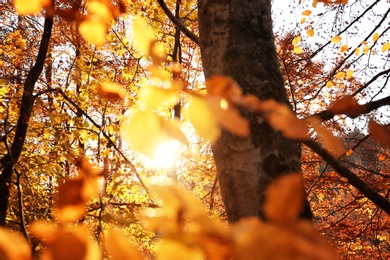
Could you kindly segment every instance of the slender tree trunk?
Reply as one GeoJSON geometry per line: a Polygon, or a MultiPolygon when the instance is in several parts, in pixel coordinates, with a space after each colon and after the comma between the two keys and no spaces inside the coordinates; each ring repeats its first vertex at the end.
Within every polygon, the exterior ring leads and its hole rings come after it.
{"type": "Polygon", "coordinates": [[[8,205],[10,184],[14,170],[14,168],[21,154],[24,144],[28,128],[28,124],[32,111],[34,100],[33,93],[35,84],[39,77],[43,69],[49,45],[49,40],[50,40],[53,21],[53,17],[46,17],[44,25],[44,29],[36,61],[34,65],[29,72],[25,82],[20,108],[19,116],[15,132],[15,136],[9,151],[0,161],[1,163],[2,171],[0,177],[0,226],[4,226],[6,222],[6,216],[8,205]]]}
{"type": "MultiPolygon", "coordinates": [[[[245,92],[255,95],[261,99],[274,99],[279,102],[288,103],[288,99],[286,93],[276,54],[272,25],[270,0],[198,0],[199,18],[200,42],[203,66],[206,78],[218,74],[226,75],[235,79],[245,92]]],[[[265,187],[276,177],[282,174],[300,171],[300,143],[286,138],[280,133],[271,128],[259,115],[246,113],[251,125],[251,136],[247,138],[240,138],[224,130],[221,139],[213,146],[214,157],[217,168],[221,191],[229,222],[234,222],[243,217],[252,216],[258,216],[264,218],[262,207],[265,187]]],[[[307,203],[301,216],[308,217],[312,216],[307,203]]]]}

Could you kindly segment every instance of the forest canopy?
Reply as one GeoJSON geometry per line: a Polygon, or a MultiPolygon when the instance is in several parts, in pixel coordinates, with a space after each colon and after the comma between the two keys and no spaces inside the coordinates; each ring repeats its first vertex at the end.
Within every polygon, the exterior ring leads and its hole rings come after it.
{"type": "Polygon", "coordinates": [[[0,259],[334,259],[386,259],[390,257],[389,219],[390,135],[389,4],[387,0],[366,1],[290,0],[285,2],[262,0],[251,1],[179,0],[3,0],[0,4],[0,259]]]}

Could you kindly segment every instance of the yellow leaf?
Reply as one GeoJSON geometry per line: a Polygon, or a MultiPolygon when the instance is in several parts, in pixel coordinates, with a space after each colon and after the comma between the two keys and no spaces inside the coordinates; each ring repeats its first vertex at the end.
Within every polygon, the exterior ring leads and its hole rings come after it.
{"type": "Polygon", "coordinates": [[[160,117],[151,111],[147,110],[145,111],[140,111],[135,113],[133,117],[130,118],[130,123],[126,124],[122,126],[122,134],[125,139],[133,148],[135,150],[146,155],[150,158],[154,158],[156,147],[167,141],[167,135],[164,131],[160,117]]]}
{"type": "Polygon", "coordinates": [[[358,48],[356,48],[354,54],[355,52],[355,54],[357,57],[360,53],[360,49],[358,48]]]}
{"type": "Polygon", "coordinates": [[[14,0],[14,5],[19,15],[26,15],[35,13],[40,12],[41,8],[48,6],[52,3],[51,2],[50,0],[14,0]]]}
{"type": "Polygon", "coordinates": [[[304,16],[300,21],[300,25],[301,24],[305,23],[306,19],[304,16]]]}
{"type": "Polygon", "coordinates": [[[375,42],[379,39],[379,34],[377,33],[375,33],[372,39],[373,39],[374,43],[375,42]]]}
{"type": "Polygon", "coordinates": [[[95,1],[88,1],[86,5],[87,10],[89,14],[89,15],[96,16],[92,19],[98,19],[104,21],[108,23],[113,18],[109,9],[105,4],[95,1]]]}
{"type": "Polygon", "coordinates": [[[152,44],[155,40],[154,34],[153,30],[149,27],[145,19],[142,18],[138,16],[136,16],[133,20],[133,28],[134,46],[136,49],[138,51],[145,54],[145,55],[149,55],[149,52],[151,48],[152,44]]]}
{"type": "Polygon", "coordinates": [[[313,12],[309,10],[306,10],[302,12],[302,15],[304,16],[308,16],[313,12]]]}
{"type": "Polygon", "coordinates": [[[340,48],[340,52],[346,52],[348,49],[348,45],[346,44],[342,45],[340,48]]]}
{"type": "Polygon", "coordinates": [[[144,86],[141,88],[140,97],[140,102],[146,106],[146,108],[153,109],[155,109],[162,106],[164,107],[168,107],[168,108],[172,107],[178,102],[179,98],[179,93],[177,90],[167,89],[163,89],[158,87],[150,86],[144,86]]]}
{"type": "Polygon", "coordinates": [[[365,54],[368,54],[370,50],[370,47],[367,45],[366,45],[363,50],[364,55],[365,54]]]}
{"type": "Polygon", "coordinates": [[[296,45],[297,43],[301,41],[301,37],[299,36],[295,37],[292,41],[292,45],[296,45]]]}
{"type": "Polygon", "coordinates": [[[346,74],[347,78],[352,78],[353,76],[354,71],[350,69],[349,69],[346,74]]]}
{"type": "Polygon", "coordinates": [[[294,48],[293,52],[297,54],[302,54],[303,51],[301,47],[299,46],[294,46],[294,48]]]}
{"type": "Polygon", "coordinates": [[[200,136],[206,140],[209,140],[212,144],[219,138],[220,134],[220,129],[218,125],[217,119],[212,110],[208,102],[205,98],[194,96],[192,96],[187,112],[188,114],[189,120],[195,128],[200,136]]]}
{"type": "Polygon", "coordinates": [[[306,31],[306,34],[310,37],[314,36],[314,30],[312,29],[310,29],[306,31]]]}
{"type": "Polygon", "coordinates": [[[95,21],[88,19],[86,19],[80,24],[79,29],[80,34],[89,42],[98,46],[104,44],[105,39],[107,31],[107,24],[102,21],[95,21]]]}
{"type": "Polygon", "coordinates": [[[332,81],[328,81],[326,84],[327,87],[330,88],[334,86],[333,82],[332,81]]]}
{"type": "Polygon", "coordinates": [[[384,44],[383,44],[382,48],[382,52],[388,51],[390,48],[390,41],[388,42],[384,44]]]}
{"type": "Polygon", "coordinates": [[[117,230],[111,229],[104,233],[103,240],[104,238],[104,245],[107,250],[111,260],[128,259],[141,260],[145,259],[138,249],[136,245],[135,245],[125,236],[123,232],[117,230]]]}
{"type": "Polygon", "coordinates": [[[331,40],[332,43],[336,43],[340,42],[342,38],[341,37],[337,35],[338,36],[334,36],[331,40]]]}
{"type": "Polygon", "coordinates": [[[339,72],[336,74],[336,78],[343,78],[345,75],[345,73],[343,72],[339,72]]]}

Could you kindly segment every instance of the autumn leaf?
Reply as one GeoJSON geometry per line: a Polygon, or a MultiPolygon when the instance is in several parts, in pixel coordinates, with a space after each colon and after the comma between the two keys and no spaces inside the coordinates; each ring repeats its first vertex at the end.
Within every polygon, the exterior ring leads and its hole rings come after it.
{"type": "Polygon", "coordinates": [[[338,158],[344,154],[345,149],[343,144],[340,139],[334,136],[333,133],[324,127],[323,127],[321,123],[321,119],[320,119],[316,117],[306,118],[306,120],[310,126],[311,125],[318,135],[318,138],[323,142],[325,147],[334,157],[338,158]]]}
{"type": "Polygon", "coordinates": [[[373,42],[376,42],[379,38],[379,34],[377,32],[373,35],[372,40],[373,38],[373,42]]]}
{"type": "Polygon", "coordinates": [[[353,154],[353,150],[352,149],[348,150],[345,154],[347,156],[349,156],[353,154]]]}
{"type": "Polygon", "coordinates": [[[128,238],[124,234],[124,233],[118,230],[110,229],[105,232],[104,237],[104,245],[110,257],[110,259],[114,260],[129,259],[136,260],[140,260],[145,259],[138,249],[138,248],[134,243],[130,242],[128,238]]]}
{"type": "Polygon", "coordinates": [[[22,235],[21,233],[13,230],[4,228],[5,227],[0,227],[0,258],[6,260],[32,260],[31,251],[31,246],[22,235]]]}
{"type": "Polygon", "coordinates": [[[42,7],[43,8],[48,6],[51,4],[51,0],[14,0],[14,4],[19,15],[27,15],[35,13],[40,12],[42,7]]]}
{"type": "Polygon", "coordinates": [[[135,113],[130,119],[130,123],[125,123],[122,127],[122,134],[124,137],[132,147],[136,151],[144,154],[152,159],[155,157],[157,147],[171,140],[177,140],[181,142],[187,143],[187,140],[179,128],[156,114],[149,110],[143,110],[135,113]]]}
{"type": "Polygon", "coordinates": [[[345,73],[343,72],[339,72],[336,74],[336,78],[340,78],[339,79],[344,77],[345,75],[345,73]]]}
{"type": "Polygon", "coordinates": [[[175,89],[165,89],[157,87],[146,85],[148,86],[143,86],[140,93],[140,101],[149,109],[155,109],[161,107],[165,107],[169,108],[174,106],[179,100],[179,91],[175,89]]]}
{"type": "Polygon", "coordinates": [[[97,93],[99,96],[107,99],[111,101],[120,101],[124,100],[125,96],[126,96],[126,92],[122,87],[117,84],[112,83],[108,82],[104,82],[98,86],[97,93]]]}
{"type": "Polygon", "coordinates": [[[340,47],[340,52],[346,52],[348,49],[349,48],[347,44],[345,44],[340,47]]]}
{"type": "Polygon", "coordinates": [[[303,16],[309,16],[312,12],[313,11],[308,10],[304,10],[302,13],[303,16]]]}
{"type": "Polygon", "coordinates": [[[313,29],[310,29],[306,31],[306,34],[310,37],[314,36],[314,34],[315,34],[313,29]]]}
{"type": "Polygon", "coordinates": [[[292,41],[292,45],[296,45],[297,43],[301,41],[301,37],[299,36],[295,37],[292,41]]]}
{"type": "Polygon", "coordinates": [[[133,20],[134,47],[140,52],[148,56],[151,48],[152,43],[155,41],[154,33],[152,29],[148,26],[146,20],[138,16],[135,16],[133,20]]]}
{"type": "Polygon", "coordinates": [[[57,218],[62,222],[74,221],[84,216],[85,212],[85,204],[89,198],[83,197],[84,180],[80,179],[70,179],[59,185],[57,197],[56,214],[57,218]]]}
{"type": "Polygon", "coordinates": [[[293,52],[296,54],[302,54],[303,52],[302,48],[299,46],[294,46],[293,52]]]}
{"type": "Polygon", "coordinates": [[[304,121],[297,118],[294,112],[285,104],[279,103],[273,100],[268,100],[260,103],[260,112],[262,112],[264,116],[270,125],[274,128],[282,132],[286,137],[300,139],[304,140],[308,138],[308,127],[304,121]]]}
{"type": "Polygon", "coordinates": [[[60,260],[71,259],[77,259],[92,260],[101,258],[101,254],[95,242],[91,238],[90,232],[86,227],[82,226],[76,226],[72,227],[67,227],[60,229],[53,235],[45,240],[43,241],[46,245],[42,253],[41,258],[44,259],[56,259],[60,260]]]}
{"type": "MultiPolygon", "coordinates": [[[[367,45],[366,45],[363,50],[364,55],[365,54],[368,54],[370,50],[370,47],[367,45]]],[[[382,50],[383,52],[383,47],[382,50]]]]}
{"type": "Polygon", "coordinates": [[[383,125],[381,125],[372,120],[370,120],[368,127],[371,135],[373,139],[379,143],[379,144],[390,147],[390,132],[389,128],[383,125]]]}
{"type": "Polygon", "coordinates": [[[242,91],[241,89],[235,81],[230,77],[229,77],[222,75],[215,75],[206,79],[206,87],[208,95],[212,95],[221,97],[225,98],[228,102],[234,105],[235,105],[240,102],[240,101],[242,97],[242,91]]]}
{"type": "Polygon", "coordinates": [[[360,53],[360,48],[356,48],[354,53],[357,57],[360,53]]]}
{"type": "Polygon", "coordinates": [[[187,111],[189,120],[195,128],[200,136],[205,139],[213,143],[219,138],[221,131],[218,125],[217,119],[211,108],[209,103],[205,98],[194,96],[192,96],[187,111]]]}
{"type": "Polygon", "coordinates": [[[306,22],[306,18],[304,17],[300,20],[300,24],[302,24],[306,22]]]}
{"type": "Polygon", "coordinates": [[[382,48],[382,52],[385,52],[389,50],[390,48],[390,41],[388,42],[384,44],[383,44],[382,48]]]}
{"type": "Polygon", "coordinates": [[[105,22],[103,21],[96,21],[88,19],[85,19],[79,26],[79,31],[82,36],[89,42],[94,44],[98,46],[104,44],[106,35],[107,33],[107,26],[105,22]]]}
{"type": "Polygon", "coordinates": [[[217,96],[209,95],[206,98],[208,101],[211,109],[216,117],[219,124],[226,129],[231,132],[239,136],[245,137],[249,135],[250,129],[248,120],[241,116],[240,112],[235,108],[228,105],[227,102],[225,103],[223,98],[217,96]]]}
{"type": "Polygon", "coordinates": [[[340,42],[342,38],[341,37],[337,35],[338,36],[334,36],[330,41],[333,43],[337,43],[340,42]]]}
{"type": "Polygon", "coordinates": [[[349,69],[346,74],[347,78],[352,78],[353,76],[354,71],[350,69],[349,69]]]}
{"type": "Polygon", "coordinates": [[[340,99],[333,104],[329,110],[335,115],[340,114],[344,114],[352,118],[355,118],[366,112],[366,110],[364,106],[359,105],[355,99],[351,96],[345,96],[340,99]]]}
{"type": "Polygon", "coordinates": [[[290,223],[298,217],[299,213],[302,209],[304,198],[304,192],[302,176],[299,174],[288,174],[278,178],[273,182],[269,186],[266,191],[266,197],[264,205],[264,211],[266,216],[268,220],[279,224],[290,223]]]}

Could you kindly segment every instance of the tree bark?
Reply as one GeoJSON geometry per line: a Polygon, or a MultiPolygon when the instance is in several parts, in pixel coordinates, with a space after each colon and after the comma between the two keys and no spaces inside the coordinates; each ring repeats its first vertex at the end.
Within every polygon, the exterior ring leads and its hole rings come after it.
{"type": "MultiPolygon", "coordinates": [[[[198,0],[200,43],[203,66],[206,78],[218,74],[226,75],[234,78],[241,87],[244,93],[252,94],[263,100],[270,99],[289,104],[277,58],[273,37],[270,0],[254,0],[250,1],[234,0],[198,0]]],[[[264,217],[263,211],[264,191],[268,184],[276,177],[283,174],[300,171],[300,143],[286,138],[281,133],[274,130],[257,114],[245,112],[245,116],[250,120],[251,130],[251,136],[247,138],[240,138],[224,130],[221,137],[213,147],[214,158],[217,168],[221,191],[229,222],[234,222],[243,217],[254,216],[264,217]]],[[[302,213],[302,217],[312,217],[307,203],[302,213]]]]}
{"type": "Polygon", "coordinates": [[[43,69],[50,41],[53,22],[53,17],[50,16],[45,18],[44,29],[36,61],[34,65],[28,73],[24,86],[18,120],[13,141],[7,154],[0,160],[2,169],[0,177],[0,226],[4,226],[6,223],[6,216],[8,205],[10,184],[14,170],[15,165],[21,155],[28,129],[28,124],[31,114],[34,101],[33,93],[35,84],[39,77],[43,69]]]}

